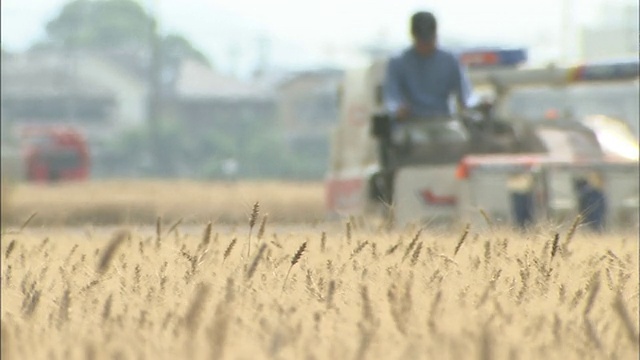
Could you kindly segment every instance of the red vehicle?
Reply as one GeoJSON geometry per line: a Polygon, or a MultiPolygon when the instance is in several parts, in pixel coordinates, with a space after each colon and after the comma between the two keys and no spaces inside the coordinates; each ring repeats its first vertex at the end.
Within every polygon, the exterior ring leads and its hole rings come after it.
{"type": "Polygon", "coordinates": [[[73,128],[57,126],[37,126],[24,129],[22,137],[24,160],[26,168],[27,181],[50,182],[76,180],[85,180],[89,177],[90,162],[88,145],[83,135],[73,128]]]}

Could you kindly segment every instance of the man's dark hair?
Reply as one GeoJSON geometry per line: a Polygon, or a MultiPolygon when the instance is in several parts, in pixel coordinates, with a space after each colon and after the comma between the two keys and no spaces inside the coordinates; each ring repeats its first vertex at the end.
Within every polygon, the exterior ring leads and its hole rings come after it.
{"type": "Polygon", "coordinates": [[[414,14],[411,18],[411,34],[415,37],[421,40],[427,41],[431,41],[435,39],[437,26],[437,22],[435,16],[429,12],[422,11],[414,14]]]}

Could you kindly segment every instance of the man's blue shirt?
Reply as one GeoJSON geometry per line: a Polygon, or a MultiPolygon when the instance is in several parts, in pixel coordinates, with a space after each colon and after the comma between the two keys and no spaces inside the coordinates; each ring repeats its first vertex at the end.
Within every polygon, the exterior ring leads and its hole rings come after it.
{"type": "Polygon", "coordinates": [[[471,99],[472,88],[466,73],[455,56],[449,52],[439,49],[427,56],[419,54],[415,49],[411,47],[389,61],[383,87],[385,109],[394,115],[399,107],[404,105],[409,107],[409,117],[426,117],[451,116],[451,110],[449,100],[451,95],[456,94],[464,106],[468,106],[471,99]]]}

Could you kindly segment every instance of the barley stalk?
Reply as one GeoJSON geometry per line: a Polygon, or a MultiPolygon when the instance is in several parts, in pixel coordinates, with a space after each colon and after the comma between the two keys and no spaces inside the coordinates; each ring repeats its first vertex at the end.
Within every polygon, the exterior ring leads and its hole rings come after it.
{"type": "Polygon", "coordinates": [[[321,246],[321,252],[325,252],[326,246],[326,232],[323,231],[321,234],[321,242],[320,240],[321,246]]]}
{"type": "Polygon", "coordinates": [[[231,303],[235,297],[235,287],[233,278],[229,277],[227,280],[225,291],[225,303],[231,303]]]}
{"type": "Polygon", "coordinates": [[[65,288],[59,307],[58,323],[57,326],[59,330],[61,326],[68,321],[69,317],[70,299],[70,290],[65,288]]]}
{"type": "Polygon", "coordinates": [[[33,219],[37,214],[37,212],[33,212],[23,223],[19,229],[19,232],[22,232],[33,219]]]}
{"type": "Polygon", "coordinates": [[[590,341],[590,343],[595,345],[596,349],[602,351],[603,347],[602,342],[601,342],[596,330],[591,321],[585,316],[584,321],[586,334],[590,341]]]}
{"type": "Polygon", "coordinates": [[[484,209],[479,209],[479,211],[481,214],[483,218],[491,230],[494,226],[493,222],[487,213],[484,209]]]}
{"type": "Polygon", "coordinates": [[[247,280],[251,279],[255,272],[263,254],[267,248],[267,244],[263,243],[260,247],[251,264],[247,273],[247,280]]]}
{"type": "Polygon", "coordinates": [[[117,250],[126,239],[130,237],[130,232],[127,230],[118,230],[113,236],[110,242],[105,250],[102,255],[97,268],[98,273],[103,274],[108,268],[111,261],[117,250]]]}
{"type": "Polygon", "coordinates": [[[488,325],[486,323],[482,331],[480,342],[480,360],[490,360],[494,358],[493,350],[493,346],[492,335],[488,325]]]}
{"type": "Polygon", "coordinates": [[[230,321],[230,317],[231,315],[226,303],[220,302],[216,308],[213,325],[210,331],[210,338],[212,339],[211,359],[222,359],[224,355],[225,344],[228,337],[230,321]]]}
{"type": "Polygon", "coordinates": [[[335,291],[336,285],[335,280],[331,280],[328,285],[326,300],[326,303],[327,309],[331,308],[333,305],[333,299],[335,291]]]}
{"type": "Polygon", "coordinates": [[[156,229],[155,227],[156,233],[156,247],[159,248],[161,243],[161,235],[162,219],[159,215],[156,220],[156,229]]]}
{"type": "Polygon", "coordinates": [[[180,218],[168,229],[167,234],[171,234],[174,230],[177,230],[178,226],[183,222],[183,218],[180,218]]]}
{"type": "Polygon", "coordinates": [[[627,336],[629,340],[633,345],[637,349],[640,344],[639,336],[635,328],[634,323],[631,318],[627,310],[621,295],[622,294],[618,293],[615,299],[613,306],[615,312],[623,323],[627,336]]]}
{"type": "Polygon", "coordinates": [[[206,299],[210,291],[210,285],[203,283],[199,283],[196,288],[193,298],[184,318],[186,327],[191,334],[196,331],[198,324],[198,319],[203,311],[206,299]]]}
{"type": "Polygon", "coordinates": [[[368,291],[368,287],[366,285],[361,287],[362,310],[362,318],[365,322],[370,324],[374,322],[374,315],[372,306],[368,291]]]}
{"type": "Polygon", "coordinates": [[[583,315],[586,317],[589,313],[595,301],[595,299],[600,287],[599,272],[598,272],[593,275],[593,276],[590,282],[590,289],[583,315]]]}

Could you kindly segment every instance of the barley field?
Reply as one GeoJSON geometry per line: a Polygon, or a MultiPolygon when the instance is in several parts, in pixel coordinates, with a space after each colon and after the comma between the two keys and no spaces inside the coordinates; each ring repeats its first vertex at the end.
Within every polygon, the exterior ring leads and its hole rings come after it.
{"type": "Polygon", "coordinates": [[[415,227],[390,232],[354,218],[339,224],[320,224],[290,231],[274,224],[263,205],[257,203],[248,207],[243,227],[221,231],[215,223],[201,222],[197,233],[184,231],[180,222],[170,223],[159,218],[154,229],[126,227],[109,232],[51,230],[37,233],[28,226],[5,229],[1,240],[2,359],[542,359],[638,359],[638,239],[636,235],[591,235],[578,226],[561,231],[542,227],[524,235],[501,229],[478,230],[464,227],[450,233],[415,227]]]}
{"type": "Polygon", "coordinates": [[[72,182],[42,185],[27,183],[8,184],[3,180],[2,195],[3,207],[8,203],[10,211],[3,211],[3,223],[19,226],[31,215],[36,214],[30,222],[30,226],[64,226],[142,224],[153,225],[159,215],[169,223],[183,219],[183,223],[201,224],[211,220],[217,223],[246,223],[247,211],[257,199],[269,210],[271,219],[279,223],[319,222],[325,220],[324,194],[322,182],[247,181],[233,182],[202,182],[190,180],[146,180],[105,180],[85,182],[72,182]]]}

